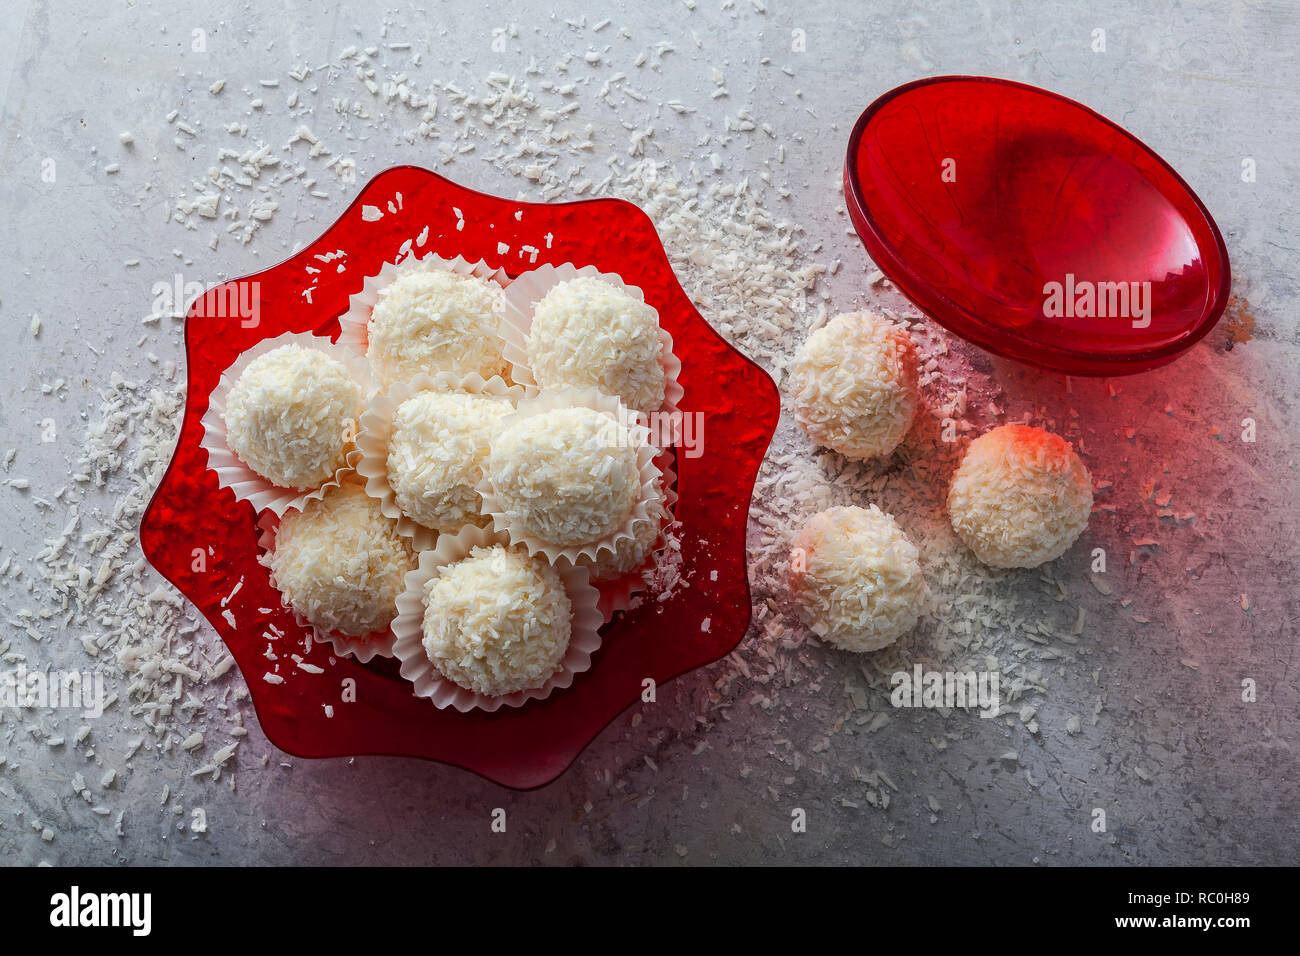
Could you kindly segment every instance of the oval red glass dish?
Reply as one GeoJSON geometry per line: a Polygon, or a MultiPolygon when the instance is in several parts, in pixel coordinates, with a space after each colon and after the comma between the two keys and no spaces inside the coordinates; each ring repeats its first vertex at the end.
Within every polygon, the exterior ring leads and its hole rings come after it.
{"type": "Polygon", "coordinates": [[[1167,162],[1125,130],[1074,100],[1022,83],[987,77],[944,76],[907,83],[879,97],[860,117],[850,137],[844,175],[846,199],[852,220],[872,259],[911,301],[949,330],[995,354],[1069,374],[1108,376],[1140,372],[1170,362],[1205,335],[1221,317],[1230,293],[1230,265],[1220,232],[1204,205],[1167,162]]]}
{"type": "Polygon", "coordinates": [[[403,165],[375,175],[336,223],[308,247],[271,269],[214,287],[190,305],[185,325],[188,378],[185,414],[172,460],[141,521],[141,544],[148,561],[190,600],[216,629],[246,679],[261,727],[276,747],[298,756],[404,755],[454,764],[515,789],[538,787],[556,778],[616,715],[641,696],[646,678],[661,683],[726,655],[741,641],[751,619],[744,536],[753,483],[780,414],[777,390],[767,374],[728,345],[698,313],[677,281],[652,222],[637,206],[612,198],[553,205],[512,201],[468,190],[424,169],[403,165]],[[546,700],[491,713],[443,711],[415,696],[391,660],[378,658],[366,665],[332,655],[329,645],[311,645],[257,560],[257,517],[252,507],[219,487],[199,443],[209,393],[236,356],[259,341],[286,332],[313,332],[335,338],[350,294],[427,227],[426,241],[414,251],[484,260],[513,276],[546,262],[595,266],[641,288],[671,336],[682,364],[683,412],[703,424],[697,454],[685,442],[676,455],[681,585],[663,601],[652,597],[608,624],[591,669],[546,700]],[[255,301],[255,319],[241,306],[255,301]],[[343,693],[348,680],[355,682],[355,694],[343,693]]]}

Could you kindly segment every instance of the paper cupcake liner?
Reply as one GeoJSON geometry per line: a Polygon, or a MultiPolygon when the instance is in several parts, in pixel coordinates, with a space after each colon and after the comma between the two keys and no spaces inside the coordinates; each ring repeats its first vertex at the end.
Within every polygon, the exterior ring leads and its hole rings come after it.
{"type": "Polygon", "coordinates": [[[662,473],[661,481],[663,497],[663,507],[667,517],[659,522],[660,526],[657,540],[645,560],[640,566],[617,578],[603,580],[591,579],[592,584],[600,594],[599,607],[606,623],[610,622],[617,612],[631,610],[633,599],[645,590],[644,571],[654,563],[667,546],[664,530],[674,519],[675,507],[678,496],[673,484],[676,478],[672,454],[662,450],[654,461],[662,473]]]}
{"type": "Polygon", "coordinates": [[[349,296],[349,308],[339,318],[341,330],[338,343],[363,356],[368,354],[368,326],[373,308],[386,289],[401,276],[410,271],[441,269],[462,276],[474,276],[507,288],[511,282],[504,270],[491,268],[482,260],[471,262],[460,256],[448,259],[430,252],[421,258],[411,253],[398,263],[386,262],[375,276],[364,276],[362,290],[349,296]]]}
{"type": "Polygon", "coordinates": [[[505,398],[515,406],[525,393],[521,386],[508,384],[497,375],[485,380],[476,372],[461,376],[445,372],[434,375],[420,374],[409,382],[396,384],[372,397],[361,417],[357,446],[362,454],[355,471],[365,479],[365,489],[368,495],[379,500],[382,513],[396,521],[399,534],[412,539],[417,552],[434,548],[438,533],[403,513],[396,502],[395,493],[389,481],[387,463],[392,431],[392,419],[398,407],[407,399],[423,390],[458,391],[470,394],[505,398]]]}
{"type": "Polygon", "coordinates": [[[507,543],[504,536],[473,526],[466,526],[458,534],[441,534],[435,549],[421,553],[418,567],[406,575],[404,592],[397,599],[398,614],[391,626],[395,636],[392,653],[400,662],[400,674],[413,683],[415,696],[429,698],[438,709],[452,708],[462,713],[475,709],[493,712],[502,707],[519,707],[531,700],[543,700],[556,690],[570,687],[576,675],[590,669],[592,656],[601,644],[600,628],[604,621],[597,606],[598,592],[589,582],[584,568],[557,569],[572,604],[573,616],[570,642],[559,669],[539,687],[517,691],[509,695],[493,696],[473,692],[444,677],[431,663],[423,647],[424,587],[438,569],[466,557],[473,548],[507,543]]]}
{"type": "Polygon", "coordinates": [[[503,502],[492,487],[490,477],[485,476],[478,486],[483,503],[483,513],[491,517],[495,531],[507,534],[512,545],[522,544],[531,556],[542,552],[552,564],[563,561],[575,565],[580,554],[594,560],[601,550],[613,551],[617,541],[631,536],[634,522],[649,519],[647,501],[654,496],[654,483],[662,474],[655,461],[660,451],[648,443],[648,428],[632,423],[633,415],[620,401],[593,388],[558,388],[547,390],[521,400],[515,412],[503,419],[502,428],[507,428],[524,419],[558,408],[585,406],[607,415],[628,431],[629,441],[635,443],[640,492],[637,502],[617,529],[604,537],[580,547],[562,547],[544,541],[528,533],[509,518],[503,502]]]}
{"type": "MultiPolygon", "coordinates": [[[[578,267],[565,263],[557,266],[548,264],[522,274],[510,283],[505,292],[505,309],[501,326],[501,336],[505,340],[504,355],[512,367],[512,379],[532,391],[539,388],[532,371],[527,346],[535,306],[555,285],[582,276],[600,278],[645,304],[644,292],[639,288],[625,283],[618,274],[602,273],[593,266],[578,267]]],[[[679,441],[680,404],[684,391],[679,383],[682,362],[674,355],[672,336],[660,326],[660,363],[665,375],[665,401],[655,412],[668,416],[673,425],[672,443],[679,441]]]]}
{"type": "Polygon", "coordinates": [[[310,631],[315,643],[329,643],[338,657],[352,655],[359,663],[367,663],[375,657],[393,657],[393,647],[394,637],[391,626],[388,630],[357,638],[321,629],[309,621],[286,601],[279,589],[271,562],[271,556],[274,551],[281,516],[271,512],[265,512],[259,518],[257,527],[259,531],[258,542],[259,551],[258,562],[269,570],[271,583],[281,595],[281,604],[290,609],[297,623],[310,631]]]}
{"type": "Polygon", "coordinates": [[[304,492],[275,485],[254,471],[239,458],[228,445],[225,415],[228,394],[240,375],[254,359],[278,347],[291,344],[320,351],[343,364],[363,389],[363,400],[369,398],[375,387],[365,360],[325,338],[308,333],[287,333],[260,342],[240,355],[223,373],[209,397],[209,406],[201,420],[204,431],[200,444],[207,452],[207,467],[217,475],[219,487],[231,489],[237,500],[248,500],[258,512],[267,511],[282,515],[291,508],[301,509],[307,501],[321,498],[327,490],[338,485],[345,474],[352,471],[362,456],[355,447],[347,452],[344,466],[336,470],[334,476],[312,491],[304,492]]]}

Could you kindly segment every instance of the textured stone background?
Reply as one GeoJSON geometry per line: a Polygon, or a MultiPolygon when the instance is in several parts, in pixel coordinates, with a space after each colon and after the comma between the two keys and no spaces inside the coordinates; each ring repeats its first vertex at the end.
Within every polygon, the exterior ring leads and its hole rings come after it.
{"type": "MultiPolygon", "coordinates": [[[[844,732],[817,751],[838,706],[826,700],[855,662],[812,648],[807,654],[828,680],[785,689],[771,710],[752,702],[757,690],[724,662],[673,682],[655,707],[626,711],[553,786],[517,795],[453,769],[406,760],[302,761],[279,755],[254,726],[238,754],[238,790],[188,779],[193,761],[140,755],[110,797],[127,815],[124,842],[70,790],[72,772],[100,777],[78,754],[32,742],[12,711],[0,726],[0,859],[10,863],[570,863],[1293,863],[1300,815],[1297,507],[1295,398],[1300,381],[1295,242],[1300,13],[1290,2],[901,3],[753,4],[556,4],[558,17],[495,1],[422,6],[314,3],[8,2],[0,31],[0,316],[7,352],[0,392],[0,447],[21,449],[13,472],[51,489],[64,481],[78,449],[37,442],[38,422],[53,413],[74,445],[81,415],[112,368],[140,375],[149,368],[138,340],[152,282],[177,271],[174,247],[195,260],[186,277],[212,281],[265,267],[315,235],[346,205],[344,196],[282,211],[253,246],[207,251],[206,236],[163,227],[169,190],[203,174],[207,156],[174,149],[163,116],[176,106],[214,130],[238,112],[206,91],[220,77],[234,90],[376,38],[389,9],[393,35],[425,42],[443,77],[474,79],[590,45],[563,18],[613,19],[602,45],[626,25],[638,49],[671,38],[679,51],[637,82],[650,96],[687,100],[699,113],[657,125],[657,149],[695,159],[697,139],[742,105],[787,143],[785,175],[796,188],[779,209],[847,266],[827,282],[844,309],[863,300],[870,263],[847,229],[837,183],[844,139],[861,108],[885,89],[925,74],[972,72],[1029,81],[1077,98],[1125,125],[1172,162],[1215,214],[1232,254],[1236,293],[1256,322],[1251,340],[1227,351],[1221,329],[1174,366],[1121,382],[1118,398],[1097,382],[1072,383],[975,358],[1019,407],[1078,412],[1097,472],[1114,484],[1087,540],[1115,553],[1114,589],[1130,606],[1094,601],[1076,661],[1054,674],[1033,735],[1016,720],[952,720],[906,711],[873,735],[844,732]],[[1129,564],[1127,539],[1159,525],[1145,482],[1175,490],[1175,506],[1203,516],[1162,533],[1162,546],[1129,564]],[[157,802],[164,782],[209,819],[206,835],[182,834],[157,802]],[[897,785],[885,811],[856,798],[851,767],[882,768],[897,785]],[[116,178],[102,175],[123,129],[136,135],[135,157],[116,178]],[[490,52],[492,27],[519,24],[507,55],[490,52]],[[711,101],[710,65],[724,64],[730,98],[711,101]],[[775,82],[760,57],[791,62],[796,77],[775,82]],[[188,53],[192,28],[208,30],[208,54],[188,53]],[[492,808],[508,810],[508,834],[488,833],[492,808]],[[58,159],[58,185],[40,182],[42,158],[58,159]],[[808,833],[790,833],[791,807],[808,811],[808,833]],[[808,53],[789,54],[791,29],[806,30],[808,53]],[[1244,417],[1259,422],[1255,445],[1237,440],[1244,417]],[[1106,808],[1108,833],[1090,832],[1092,808],[1106,808]],[[1258,702],[1241,703],[1241,679],[1257,681],[1258,702]],[[40,393],[56,375],[69,382],[61,398],[40,393]],[[30,829],[35,818],[57,831],[48,844],[30,829]],[[1253,157],[1259,180],[1242,182],[1242,158],[1253,157]],[[1093,29],[1106,29],[1106,53],[1090,50],[1093,29]],[[1069,714],[1086,717],[1078,737],[1063,728],[1069,714]],[[33,311],[45,321],[39,340],[28,332],[33,311]]],[[[1,553],[25,560],[61,521],[28,505],[28,494],[0,486],[1,553]]],[[[357,146],[359,176],[428,154],[385,134],[357,146]]],[[[455,167],[464,184],[513,196],[519,182],[482,164],[455,167]]],[[[1076,595],[1088,595],[1086,549],[1060,560],[1056,573],[1076,595]]],[[[164,323],[145,348],[179,360],[179,330],[164,323]]],[[[284,81],[260,122],[284,140],[298,121],[278,116],[284,81]]],[[[0,597],[6,612],[34,601],[7,579],[0,597]]],[[[736,148],[724,156],[737,179],[760,157],[736,148]]],[[[49,641],[22,649],[34,663],[61,652],[49,641]]],[[[139,735],[115,725],[96,728],[96,739],[139,735]]],[[[777,447],[802,447],[787,422],[777,447]]],[[[1025,601],[1050,600],[1027,587],[1025,601]]]]}

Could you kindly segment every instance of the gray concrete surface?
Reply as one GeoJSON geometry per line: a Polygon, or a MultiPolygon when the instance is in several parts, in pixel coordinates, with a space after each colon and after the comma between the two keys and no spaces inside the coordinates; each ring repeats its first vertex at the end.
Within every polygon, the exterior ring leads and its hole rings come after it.
{"type": "MultiPolygon", "coordinates": [[[[265,267],[316,235],[349,201],[348,186],[282,210],[247,247],[164,225],[171,196],[206,174],[213,150],[173,143],[170,110],[201,126],[203,144],[241,114],[277,145],[301,122],[284,107],[293,62],[324,63],[348,45],[410,40],[425,56],[417,75],[477,86],[491,68],[522,74],[530,59],[613,46],[603,69],[634,71],[630,58],[664,38],[677,46],[659,69],[637,73],[647,104],[625,99],[616,114],[580,95],[606,150],[626,145],[616,120],[657,123],[653,149],[671,160],[700,159],[700,140],[743,106],[787,145],[788,200],[767,189],[764,201],[847,267],[824,283],[842,309],[866,299],[867,258],[847,227],[837,186],[843,141],[859,111],[883,90],[922,75],[973,71],[1027,80],[1079,99],[1127,126],[1173,163],[1216,215],[1232,254],[1236,291],[1256,322],[1250,339],[1228,350],[1222,328],[1173,367],[1119,383],[1064,382],[968,354],[973,376],[995,382],[1010,413],[1041,408],[1063,422],[1076,409],[1094,472],[1114,485],[1086,540],[1114,554],[1116,600],[1104,601],[1089,588],[1087,554],[1064,558],[1054,573],[1090,609],[1088,625],[1037,701],[1037,734],[1016,718],[947,720],[932,712],[904,712],[870,735],[843,717],[839,689],[856,681],[857,663],[808,643],[788,655],[795,678],[774,690],[726,661],[673,682],[655,706],[629,709],[549,788],[517,795],[454,769],[399,759],[305,761],[284,757],[262,737],[251,714],[233,773],[214,783],[190,777],[204,756],[142,750],[109,788],[97,785],[109,758],[140,730],[118,713],[94,725],[95,756],[32,739],[32,714],[0,710],[0,859],[7,863],[341,864],[520,863],[1254,864],[1295,862],[1300,814],[1296,467],[1300,346],[1295,245],[1300,12],[1289,2],[825,3],[608,4],[428,4],[31,2],[9,2],[0,25],[0,319],[7,351],[0,391],[0,449],[19,449],[8,478],[28,478],[29,490],[0,485],[1,553],[23,567],[64,519],[31,499],[66,482],[100,383],[114,368],[139,377],[182,355],[179,323],[142,326],[153,283],[178,273],[208,283],[265,267]],[[1151,480],[1197,519],[1161,523],[1144,485],[1151,480]],[[871,807],[853,768],[884,770],[890,806],[871,807]],[[259,112],[247,107],[262,78],[279,78],[259,112]],[[492,50],[492,29],[518,26],[505,51],[492,50]],[[713,99],[712,65],[724,69],[729,96],[713,99]],[[40,422],[57,418],[61,441],[40,443],[40,422]],[[676,97],[699,111],[679,117],[658,105],[676,97]],[[807,810],[807,833],[791,833],[791,809],[807,810]],[[205,810],[207,833],[185,829],[195,807],[205,810]],[[1238,440],[1243,418],[1257,420],[1257,442],[1238,440]],[[490,833],[490,814],[507,810],[507,833],[490,833]],[[90,802],[72,793],[77,771],[95,793],[90,802]],[[805,31],[807,52],[791,53],[792,30],[805,31]],[[193,29],[205,30],[207,52],[192,52],[193,29]],[[1241,701],[1243,678],[1255,681],[1257,700],[1241,701]],[[1132,547],[1154,527],[1160,548],[1132,547]],[[1091,829],[1096,807],[1107,811],[1106,832],[1091,829]],[[41,180],[45,159],[58,164],[55,183],[41,180]],[[1094,30],[1106,30],[1106,52],[1093,52],[1094,30]],[[216,78],[227,82],[225,99],[207,93],[216,78]],[[1070,715],[1084,717],[1079,735],[1064,729],[1070,715]],[[1247,157],[1258,178],[1241,179],[1247,157]]],[[[38,577],[0,580],[4,641],[33,664],[83,664],[75,633],[31,643],[12,623],[18,608],[40,607],[38,577]]],[[[396,162],[433,163],[429,148],[389,132],[347,139],[361,179],[396,162]]],[[[527,184],[471,156],[449,173],[469,186],[512,196],[527,184]]],[[[756,173],[767,152],[727,149],[728,175],[756,173]]],[[[738,653],[756,668],[772,654],[756,627],[738,653]]],[[[315,99],[315,126],[344,136],[326,92],[315,99]]],[[[1035,578],[1025,577],[1021,599],[1052,607],[1035,578]]],[[[776,450],[807,449],[786,421],[776,450]]]]}

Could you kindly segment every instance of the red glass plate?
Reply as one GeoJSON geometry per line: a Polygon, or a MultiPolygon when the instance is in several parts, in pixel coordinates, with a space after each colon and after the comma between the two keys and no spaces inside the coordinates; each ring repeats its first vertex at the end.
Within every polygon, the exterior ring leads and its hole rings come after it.
{"type": "Polygon", "coordinates": [[[988,77],[946,76],[912,82],[884,94],[863,113],[851,133],[845,169],[845,197],[857,231],[879,268],[920,308],[951,331],[996,354],[1065,373],[1108,376],[1138,372],[1167,363],[1204,336],[1220,318],[1229,297],[1230,266],[1222,238],[1207,209],[1172,167],[1127,131],[1077,102],[1032,86],[988,77]]]}
{"type": "Polygon", "coordinates": [[[556,778],[616,715],[640,696],[647,677],[659,684],[729,653],[741,641],[751,617],[744,534],[753,482],[780,415],[777,390],[768,375],[729,346],[700,316],[678,282],[651,221],[637,206],[611,198],[563,204],[521,203],[474,192],[423,169],[403,165],[374,176],[340,219],[308,247],[271,269],[217,286],[192,303],[184,326],[189,375],[185,414],[173,459],[142,520],[141,543],[149,562],[199,608],[224,641],[247,681],[260,723],[272,743],[295,756],[406,755],[454,764],[516,789],[540,786],[556,778]],[[490,714],[445,712],[416,697],[390,661],[373,666],[331,657],[328,645],[303,652],[308,634],[283,607],[258,560],[254,509],[218,486],[199,444],[208,395],[234,357],[262,339],[293,330],[336,336],[350,294],[427,227],[427,241],[414,250],[483,260],[515,276],[537,264],[570,262],[616,273],[642,289],[672,336],[682,365],[683,412],[703,414],[703,454],[692,458],[683,447],[676,456],[682,585],[666,600],[650,600],[609,624],[590,671],[547,700],[490,714]],[[304,673],[290,658],[295,653],[324,673],[304,673]],[[285,681],[274,685],[263,678],[277,663],[285,681]],[[345,681],[355,681],[355,702],[345,702],[345,681]],[[240,307],[256,298],[257,323],[240,307]],[[265,636],[272,624],[287,636],[273,640],[265,636]],[[264,657],[269,644],[278,661],[264,657]]]}

